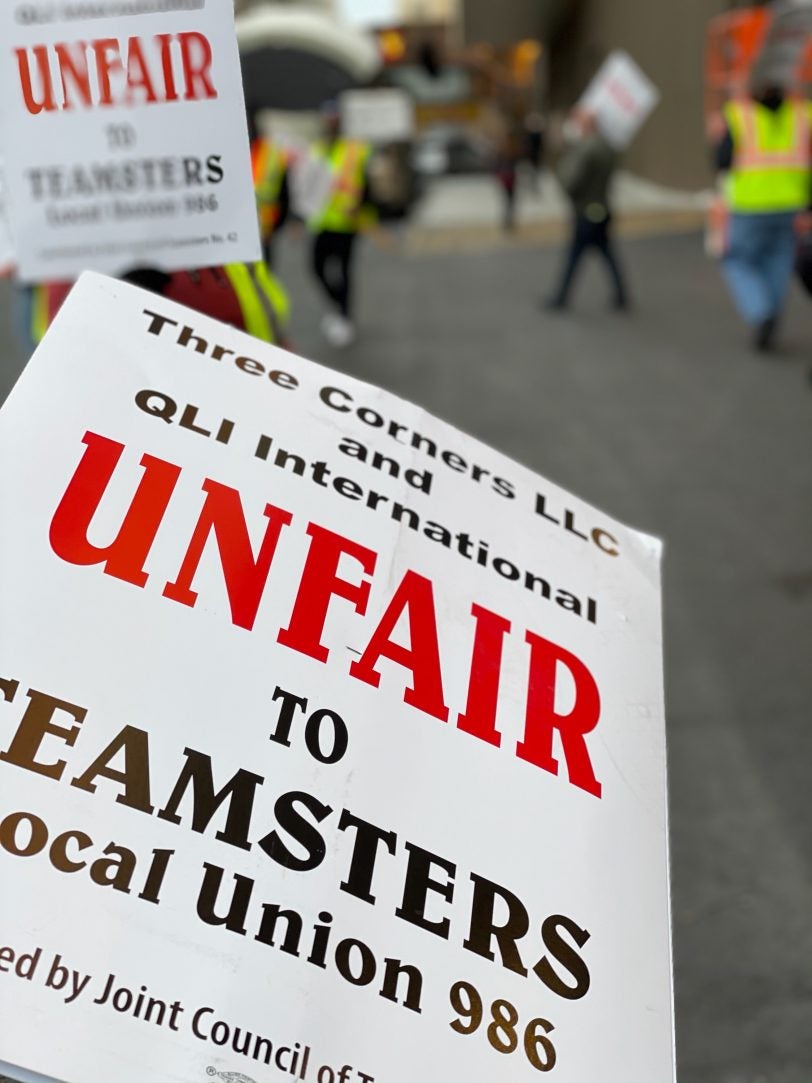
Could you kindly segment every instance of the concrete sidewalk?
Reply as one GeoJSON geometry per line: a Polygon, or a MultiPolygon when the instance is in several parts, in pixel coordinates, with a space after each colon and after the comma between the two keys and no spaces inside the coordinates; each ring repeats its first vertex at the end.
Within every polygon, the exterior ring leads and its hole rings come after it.
{"type": "MultiPolygon", "coordinates": [[[[479,247],[511,247],[559,242],[565,234],[570,213],[567,198],[552,173],[545,170],[537,185],[529,170],[520,173],[517,195],[515,232],[507,234],[502,230],[503,198],[499,183],[491,175],[444,176],[431,180],[406,229],[408,247],[414,252],[472,249],[479,247]]],[[[665,188],[621,170],[615,179],[613,197],[619,232],[626,235],[663,234],[701,229],[704,224],[711,192],[706,191],[694,193],[665,188]]]]}
{"type": "Polygon", "coordinates": [[[544,314],[537,305],[558,272],[559,252],[522,245],[468,251],[381,253],[368,244],[360,252],[358,293],[360,337],[354,348],[338,354],[325,347],[318,330],[319,304],[306,274],[306,251],[285,243],[278,270],[296,297],[294,339],[300,351],[416,401],[616,516],[665,539],[665,630],[679,1083],[812,1083],[812,443],[812,323],[809,299],[794,288],[782,334],[783,352],[765,361],[751,353],[716,266],[703,256],[700,234],[621,239],[618,247],[630,279],[636,309],[626,316],[606,311],[607,287],[597,260],[587,262],[569,315],[544,314]]]}

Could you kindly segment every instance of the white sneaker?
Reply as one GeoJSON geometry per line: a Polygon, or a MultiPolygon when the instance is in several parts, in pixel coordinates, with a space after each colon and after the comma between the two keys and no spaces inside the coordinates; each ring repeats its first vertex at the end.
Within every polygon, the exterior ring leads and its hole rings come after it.
{"type": "Polygon", "coordinates": [[[329,343],[334,347],[340,349],[346,348],[355,340],[356,334],[353,323],[336,312],[326,315],[322,322],[322,330],[329,343]]]}

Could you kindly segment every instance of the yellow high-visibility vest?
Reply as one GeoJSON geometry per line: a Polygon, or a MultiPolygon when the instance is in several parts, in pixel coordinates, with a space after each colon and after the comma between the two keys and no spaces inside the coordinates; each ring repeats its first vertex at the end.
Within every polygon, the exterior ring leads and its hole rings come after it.
{"type": "Polygon", "coordinates": [[[41,341],[64,301],[72,288],[73,282],[69,280],[58,280],[60,281],[42,282],[29,287],[30,313],[29,331],[32,342],[36,345],[41,341]]]}
{"type": "Polygon", "coordinates": [[[48,293],[48,285],[43,283],[39,283],[31,287],[31,326],[30,330],[32,341],[36,344],[41,342],[51,322],[51,314],[49,310],[48,293]]]}
{"type": "Polygon", "coordinates": [[[246,331],[258,338],[271,343],[280,343],[284,337],[284,330],[290,315],[290,302],[285,289],[263,262],[251,263],[234,263],[225,265],[224,269],[239,303],[246,331]]]}
{"type": "Polygon", "coordinates": [[[332,187],[323,207],[309,219],[308,226],[312,232],[328,231],[346,233],[353,233],[367,225],[372,217],[371,211],[363,206],[363,197],[366,180],[366,169],[370,154],[370,147],[362,142],[338,138],[332,144],[318,143],[313,147],[313,154],[325,162],[333,176],[332,187]]]}
{"type": "Polygon", "coordinates": [[[727,102],[724,112],[733,140],[734,158],[726,189],[727,204],[734,213],[771,213],[799,211],[807,206],[810,198],[810,141],[812,137],[812,107],[807,103],[788,99],[776,111],[750,100],[727,102]]]}

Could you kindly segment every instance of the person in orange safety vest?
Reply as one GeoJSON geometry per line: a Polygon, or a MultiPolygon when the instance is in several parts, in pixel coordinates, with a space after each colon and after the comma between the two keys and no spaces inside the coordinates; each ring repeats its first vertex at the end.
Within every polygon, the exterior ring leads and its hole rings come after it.
{"type": "MultiPolygon", "coordinates": [[[[285,289],[263,262],[227,264],[223,266],[167,273],[151,268],[135,269],[122,276],[125,280],[245,331],[264,341],[282,345],[286,344],[286,328],[290,313],[290,303],[285,289]]],[[[31,289],[30,335],[32,346],[38,344],[72,288],[71,280],[36,284],[31,289]]]]}
{"type": "Polygon", "coordinates": [[[266,264],[272,267],[273,251],[273,242],[288,218],[290,207],[288,176],[290,154],[272,138],[258,137],[251,143],[251,160],[263,255],[266,264]]]}

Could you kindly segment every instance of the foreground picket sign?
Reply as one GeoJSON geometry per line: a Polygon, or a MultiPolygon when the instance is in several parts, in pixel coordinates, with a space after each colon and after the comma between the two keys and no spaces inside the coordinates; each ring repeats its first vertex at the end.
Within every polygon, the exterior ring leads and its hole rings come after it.
{"type": "Polygon", "coordinates": [[[519,465],[405,402],[122,283],[91,274],[83,276],[0,413],[0,593],[0,1061],[72,1083],[166,1081],[205,1083],[206,1079],[487,1083],[551,1078],[566,1083],[668,1083],[674,1079],[658,542],[621,525],[519,465]]]}
{"type": "Polygon", "coordinates": [[[627,148],[658,103],[661,94],[657,88],[628,54],[621,50],[616,50],[610,54],[583,94],[578,106],[594,113],[597,117],[603,134],[618,151],[627,148]]]}
{"type": "Polygon", "coordinates": [[[10,216],[22,277],[27,280],[70,279],[86,268],[116,273],[135,267],[154,266],[170,270],[260,258],[244,103],[232,5],[218,0],[99,0],[91,4],[9,2],[0,4],[0,145],[5,149],[10,216]]]}

